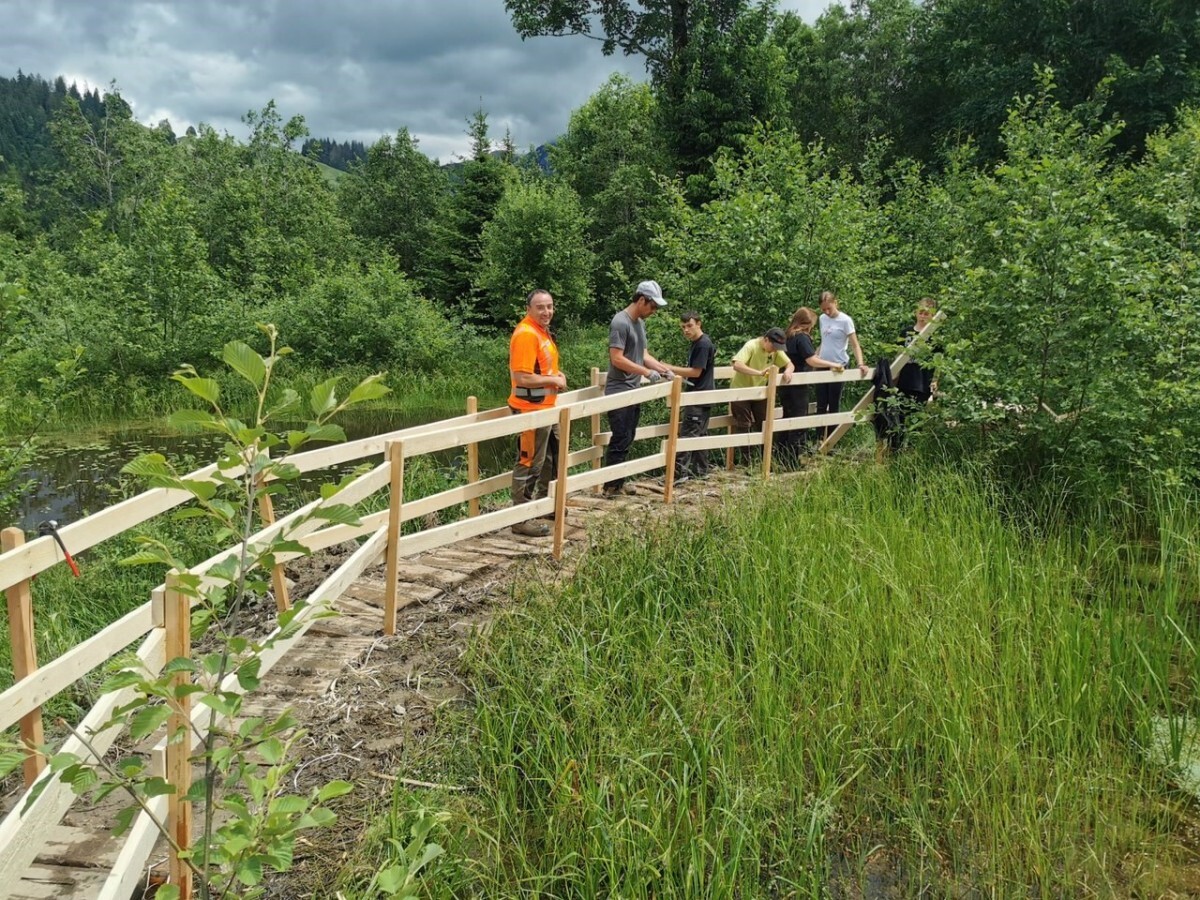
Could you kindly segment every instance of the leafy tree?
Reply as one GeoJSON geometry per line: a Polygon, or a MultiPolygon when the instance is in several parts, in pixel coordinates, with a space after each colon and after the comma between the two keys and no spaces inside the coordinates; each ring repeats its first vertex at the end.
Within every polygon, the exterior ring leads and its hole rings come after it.
{"type": "Polygon", "coordinates": [[[787,111],[786,100],[790,77],[782,49],[770,38],[774,13],[769,5],[744,10],[727,22],[720,8],[707,4],[694,4],[698,9],[687,46],[676,51],[668,70],[656,79],[660,123],[678,172],[691,181],[687,189],[696,203],[709,198],[708,176],[711,158],[721,149],[737,147],[759,124],[785,120],[787,111]]]}
{"type": "Polygon", "coordinates": [[[104,116],[97,122],[90,121],[75,98],[68,98],[56,114],[50,125],[56,148],[64,164],[53,173],[52,205],[65,219],[63,223],[78,226],[89,213],[99,213],[104,226],[113,232],[126,233],[136,221],[141,204],[154,192],[164,168],[163,161],[175,138],[167,124],[149,130],[134,120],[131,108],[114,89],[104,96],[104,116]]]}
{"type": "Polygon", "coordinates": [[[660,78],[670,69],[676,55],[687,49],[699,21],[722,31],[728,31],[747,7],[747,0],[715,0],[699,3],[682,0],[637,0],[636,6],[628,0],[505,0],[505,5],[519,34],[524,38],[549,35],[581,35],[601,42],[604,55],[612,55],[618,48],[626,55],[642,55],[652,74],[660,78]]]}
{"type": "Polygon", "coordinates": [[[669,156],[657,125],[656,102],[648,85],[638,84],[616,73],[571,116],[566,134],[549,150],[554,171],[576,190],[587,218],[589,241],[595,252],[595,265],[591,279],[600,298],[625,294],[628,280],[627,274],[638,270],[638,260],[651,254],[651,238],[666,215],[666,197],[658,182],[659,175],[671,172],[669,156]]]}
{"type": "Polygon", "coordinates": [[[938,0],[914,47],[913,80],[905,113],[911,126],[906,145],[923,158],[931,158],[939,142],[958,142],[970,136],[980,147],[982,160],[998,158],[1000,133],[1011,97],[1037,90],[1035,66],[1055,68],[1059,101],[1069,108],[1091,100],[1100,82],[1106,81],[1102,96],[1111,112],[1127,125],[1114,139],[1116,150],[1138,150],[1148,134],[1171,121],[1175,107],[1200,97],[1200,19],[1191,0],[1165,0],[1148,4],[1139,0],[1059,0],[1049,3],[1032,0],[938,0]]]}
{"type": "Polygon", "coordinates": [[[821,141],[839,161],[853,165],[866,156],[872,143],[885,139],[898,144],[901,153],[909,152],[906,143],[909,96],[914,66],[915,40],[929,14],[912,0],[855,0],[849,7],[833,4],[810,27],[792,13],[783,15],[773,35],[784,52],[793,77],[789,87],[790,121],[806,141],[821,141]]]}
{"type": "Polygon", "coordinates": [[[340,206],[355,233],[365,238],[378,241],[389,248],[406,274],[420,281],[429,263],[435,240],[435,223],[441,219],[448,196],[449,185],[442,170],[418,149],[417,142],[406,129],[400,129],[394,139],[386,135],[367,150],[365,160],[353,167],[354,178],[342,179],[338,188],[340,206]]]}
{"type": "Polygon", "coordinates": [[[1041,91],[1014,104],[1004,130],[1005,157],[992,174],[976,177],[964,214],[965,220],[949,293],[953,315],[945,330],[942,384],[947,393],[944,411],[960,425],[978,428],[979,444],[1016,479],[1039,478],[1051,471],[1070,472],[1085,483],[1112,476],[1156,453],[1158,375],[1152,363],[1163,327],[1163,309],[1152,304],[1160,276],[1131,242],[1113,208],[1107,156],[1116,131],[1108,126],[1087,128],[1056,101],[1050,73],[1043,73],[1041,91]]]}
{"type": "Polygon", "coordinates": [[[380,367],[401,365],[415,369],[437,366],[452,354],[455,326],[431,303],[419,296],[412,281],[396,270],[393,262],[385,257],[365,267],[349,266],[324,274],[303,290],[278,301],[274,309],[278,321],[296,336],[295,349],[318,365],[333,368],[347,365],[380,367]]]}
{"type": "Polygon", "coordinates": [[[448,305],[457,309],[466,317],[478,321],[487,321],[487,312],[479,308],[479,300],[473,289],[482,254],[482,234],[484,226],[491,218],[508,184],[517,175],[513,167],[493,156],[486,114],[481,108],[469,121],[468,135],[471,139],[471,156],[461,165],[445,219],[437,228],[435,245],[430,253],[428,284],[431,292],[448,305]]]}
{"type": "Polygon", "coordinates": [[[578,319],[586,317],[591,299],[589,278],[592,267],[592,255],[586,244],[586,220],[577,197],[570,187],[560,182],[533,182],[514,183],[504,194],[491,221],[484,226],[482,238],[482,260],[478,272],[477,287],[493,325],[512,322],[528,291],[537,288],[547,289],[555,297],[557,316],[578,319]]]}
{"type": "MultiPolygon", "coordinates": [[[[874,288],[881,260],[874,244],[883,224],[870,192],[844,171],[837,170],[821,147],[806,147],[793,132],[761,130],[748,139],[744,156],[722,153],[714,165],[715,198],[697,210],[690,207],[681,193],[675,192],[674,227],[666,229],[657,242],[661,258],[670,271],[663,278],[672,293],[686,297],[703,315],[706,327],[723,348],[772,326],[784,326],[800,305],[815,306],[822,289],[834,289],[857,320],[866,324],[874,317],[874,288]]],[[[870,328],[861,328],[864,344],[869,348],[870,328]]]]}

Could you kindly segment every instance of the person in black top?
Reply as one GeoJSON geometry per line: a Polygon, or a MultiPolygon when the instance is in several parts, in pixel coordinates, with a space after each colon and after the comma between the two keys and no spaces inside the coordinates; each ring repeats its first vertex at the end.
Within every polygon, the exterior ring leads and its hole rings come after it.
{"type": "MultiPolygon", "coordinates": [[[[890,436],[890,443],[893,450],[898,449],[903,445],[907,431],[908,419],[930,401],[933,393],[934,368],[910,360],[901,370],[896,380],[896,387],[900,394],[896,418],[896,426],[890,436]]],[[[915,324],[907,326],[901,333],[901,342],[907,347],[931,322],[937,311],[937,302],[930,297],[920,299],[917,307],[915,324]]]]}
{"type": "MultiPolygon", "coordinates": [[[[715,348],[713,342],[703,331],[699,314],[694,311],[686,311],[680,317],[681,331],[691,344],[687,366],[666,366],[676,375],[685,379],[684,386],[687,391],[707,391],[715,389],[715,348]]],[[[675,483],[685,481],[691,476],[701,477],[707,474],[709,467],[709,455],[707,451],[691,451],[677,454],[674,473],[675,483]]],[[[689,405],[682,408],[679,436],[683,438],[704,436],[707,432],[711,408],[707,405],[689,405]]]]}
{"type": "MultiPolygon", "coordinates": [[[[843,365],[822,359],[818,356],[811,338],[811,333],[817,321],[816,313],[808,307],[801,307],[794,313],[786,333],[787,342],[785,350],[797,373],[809,372],[818,369],[830,369],[836,372],[844,371],[843,365]]],[[[786,419],[809,415],[810,387],[806,383],[780,387],[783,416],[786,419]]],[[[806,451],[810,444],[812,435],[811,428],[780,432],[782,449],[797,455],[806,451]]]]}

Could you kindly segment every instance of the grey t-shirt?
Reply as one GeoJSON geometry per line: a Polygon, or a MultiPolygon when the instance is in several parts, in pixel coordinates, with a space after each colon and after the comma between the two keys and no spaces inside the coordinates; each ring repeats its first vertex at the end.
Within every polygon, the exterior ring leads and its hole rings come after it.
{"type": "MultiPolygon", "coordinates": [[[[626,358],[638,365],[643,365],[646,348],[646,334],[644,324],[640,321],[634,321],[626,310],[622,310],[613,317],[610,327],[609,348],[617,348],[623,351],[626,358]]],[[[621,371],[610,363],[608,369],[605,390],[606,395],[634,389],[639,386],[642,376],[621,371]]]]}

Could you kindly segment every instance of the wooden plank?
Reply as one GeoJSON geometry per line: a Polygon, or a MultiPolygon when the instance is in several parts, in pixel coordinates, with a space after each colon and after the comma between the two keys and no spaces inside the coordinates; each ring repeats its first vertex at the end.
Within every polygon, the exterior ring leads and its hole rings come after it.
{"type": "MultiPolygon", "coordinates": [[[[191,750],[192,742],[186,738],[190,730],[191,694],[176,699],[167,721],[166,779],[175,789],[168,797],[167,829],[170,841],[168,853],[170,882],[179,889],[181,900],[188,900],[192,892],[192,871],[180,854],[192,848],[192,803],[184,798],[191,786],[192,778],[191,750]]],[[[179,590],[179,573],[174,570],[167,575],[164,605],[164,626],[167,661],[191,658],[191,630],[190,599],[179,590]]],[[[189,672],[181,671],[170,675],[171,687],[176,688],[189,684],[191,680],[189,672]]]]}
{"type": "MultiPolygon", "coordinates": [[[[0,823],[0,900],[10,897],[19,877],[29,867],[53,826],[58,823],[75,798],[72,789],[47,773],[40,778],[51,781],[34,802],[26,810],[24,798],[18,799],[16,806],[0,823]]],[[[114,710],[133,699],[133,688],[125,688],[102,696],[77,727],[81,734],[91,734],[90,741],[100,754],[107,752],[119,734],[115,726],[99,732],[100,727],[110,719],[114,710]]],[[[138,657],[151,673],[158,673],[165,663],[164,636],[159,628],[147,637],[138,651],[138,657]]],[[[61,751],[76,754],[85,759],[95,759],[78,738],[71,736],[62,744],[61,751]]]]}
{"type": "Polygon", "coordinates": [[[552,498],[542,498],[530,502],[482,514],[476,518],[436,527],[416,534],[406,535],[400,538],[400,555],[407,557],[448,545],[467,538],[474,537],[552,512],[554,502],[552,498]]]}
{"type": "Polygon", "coordinates": [[[557,461],[557,471],[553,491],[554,506],[553,555],[555,559],[561,559],[565,529],[566,511],[566,503],[568,492],[569,457],[571,420],[569,409],[560,410],[558,426],[558,441],[559,451],[557,461]]]}
{"type": "Polygon", "coordinates": [[[164,822],[167,812],[167,796],[160,796],[149,799],[148,804],[154,819],[144,811],[136,818],[112,867],[98,893],[97,900],[129,900],[140,882],[144,879],[148,859],[160,835],[160,829],[153,819],[164,822]]]}
{"type": "MultiPolygon", "coordinates": [[[[38,668],[34,631],[31,582],[24,579],[6,590],[11,654],[14,682],[18,683],[35,673],[38,668]]],[[[46,760],[37,749],[45,743],[41,706],[33,706],[21,714],[19,732],[24,749],[23,774],[25,788],[31,787],[45,767],[46,760]]],[[[10,527],[0,532],[0,544],[4,551],[16,550],[25,543],[25,534],[20,528],[10,527]]]]}
{"type": "Polygon", "coordinates": [[[59,865],[109,869],[117,862],[120,847],[109,828],[98,826],[88,827],[57,825],[48,830],[45,842],[35,861],[47,865],[59,865]]]}
{"type": "Polygon", "coordinates": [[[765,481],[770,477],[774,427],[774,415],[777,383],[779,378],[779,371],[777,366],[772,365],[768,367],[768,378],[766,398],[766,413],[762,428],[763,442],[762,467],[762,474],[765,481]]]}
{"type": "Polygon", "coordinates": [[[104,872],[93,868],[36,864],[30,866],[8,896],[16,900],[80,900],[95,897],[107,878],[104,872]]]}
{"type": "MultiPolygon", "coordinates": [[[[479,451],[478,442],[473,442],[468,445],[467,454],[467,476],[468,484],[475,484],[479,479],[479,451]]],[[[480,512],[478,498],[473,496],[468,502],[468,516],[473,517],[478,516],[480,512]]],[[[470,395],[467,399],[467,415],[474,415],[478,409],[477,397],[470,395]]]]}
{"type": "MultiPolygon", "coordinates": [[[[592,457],[591,464],[592,469],[599,469],[602,464],[602,453],[598,439],[601,429],[599,413],[593,413],[589,416],[591,443],[597,454],[592,457]]],[[[599,392],[602,386],[599,367],[591,367],[591,386],[599,392]]]]}
{"type": "MultiPolygon", "coordinates": [[[[669,422],[652,425],[642,426],[636,429],[633,440],[635,442],[648,439],[669,437],[671,432],[669,422]]],[[[603,432],[597,435],[596,439],[598,446],[608,446],[611,442],[611,432],[603,432]]]]}
{"type": "Polygon", "coordinates": [[[18,681],[0,694],[0,730],[7,729],[21,717],[42,704],[112,657],[116,653],[148,633],[154,626],[151,605],[147,602],[36,671],[31,675],[18,681]]]}
{"type": "Polygon", "coordinates": [[[390,499],[387,532],[386,559],[386,588],[382,626],[384,635],[394,635],[396,627],[397,575],[397,568],[400,556],[399,545],[401,534],[404,470],[404,446],[402,441],[397,441],[388,445],[387,458],[390,469],[390,499]]]}
{"type": "Polygon", "coordinates": [[[677,446],[679,438],[679,426],[683,378],[677,377],[672,380],[672,390],[670,396],[670,419],[668,425],[668,431],[665,458],[664,503],[671,503],[674,480],[674,473],[677,456],[677,446]]]}
{"type": "MultiPolygon", "coordinates": [[[[271,575],[273,591],[278,612],[282,612],[290,608],[290,601],[288,593],[287,581],[283,563],[278,563],[272,567],[271,575]]],[[[270,493],[259,493],[259,505],[260,515],[265,525],[271,525],[276,522],[276,518],[272,499],[270,493]]]]}

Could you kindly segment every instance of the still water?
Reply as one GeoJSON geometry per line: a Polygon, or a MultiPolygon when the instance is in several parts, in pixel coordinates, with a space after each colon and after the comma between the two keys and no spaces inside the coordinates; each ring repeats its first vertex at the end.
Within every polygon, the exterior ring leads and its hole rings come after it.
{"type": "MultiPolygon", "coordinates": [[[[205,433],[183,434],[164,425],[133,424],[100,431],[47,436],[40,445],[33,463],[23,471],[23,479],[31,482],[13,515],[10,523],[34,533],[39,523],[53,518],[62,526],[145,490],[139,481],[121,473],[123,465],[147,452],[161,452],[182,471],[190,471],[211,463],[222,440],[217,436],[205,433]]],[[[350,440],[413,426],[438,416],[413,417],[398,411],[368,410],[339,419],[350,440]]],[[[484,475],[494,474],[511,464],[511,438],[480,444],[480,466],[484,475]]],[[[301,480],[301,486],[313,487],[334,480],[357,466],[360,461],[335,469],[320,470],[301,480]]],[[[465,450],[460,448],[454,452],[433,458],[439,468],[465,473],[465,450]]]]}

